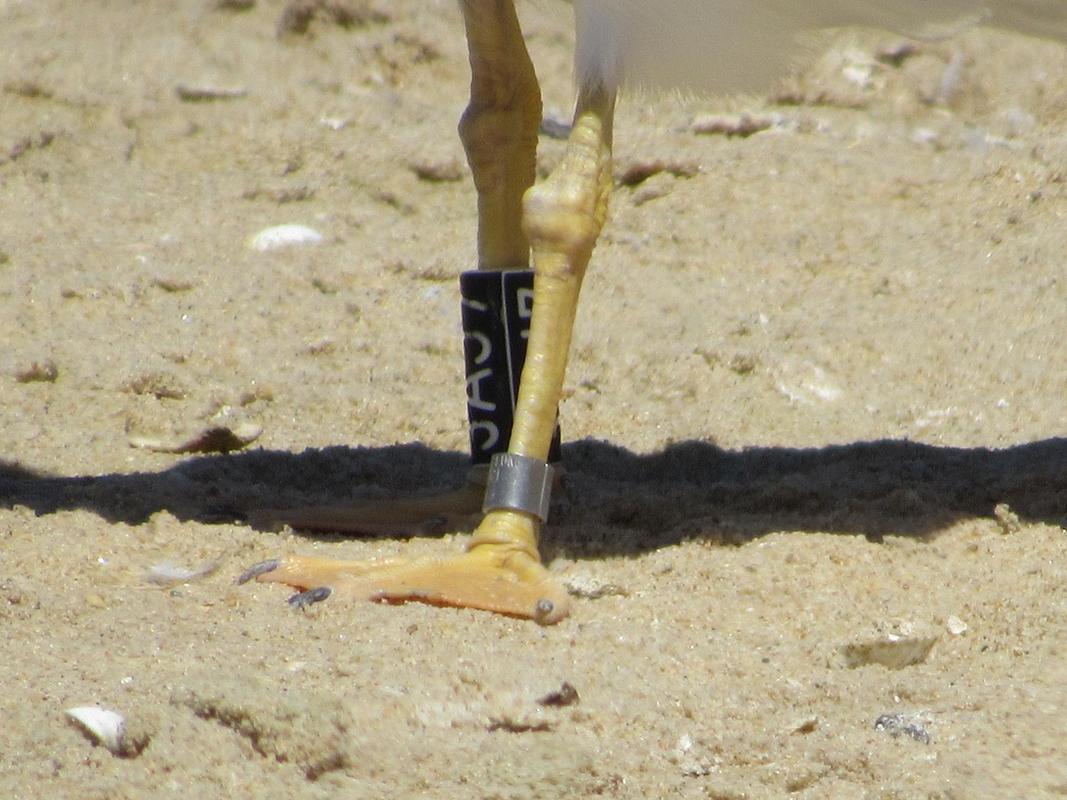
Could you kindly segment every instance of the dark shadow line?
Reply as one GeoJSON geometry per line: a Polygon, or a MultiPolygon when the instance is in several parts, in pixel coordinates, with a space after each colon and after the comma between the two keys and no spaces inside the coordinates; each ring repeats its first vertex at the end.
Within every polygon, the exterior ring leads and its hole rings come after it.
{"type": "MultiPolygon", "coordinates": [[[[586,440],[564,446],[566,477],[554,504],[552,524],[545,536],[547,551],[590,556],[637,553],[696,537],[725,541],[744,541],[771,531],[794,530],[858,534],[877,540],[886,535],[928,536],[961,519],[990,516],[998,503],[1005,503],[1025,521],[1067,525],[1067,439],[1055,438],[999,449],[946,447],[889,440],[810,448],[759,447],[730,452],[700,440],[675,444],[658,453],[640,455],[602,441],[586,440]]],[[[55,476],[38,473],[17,464],[0,462],[0,508],[27,507],[40,515],[85,508],[112,522],[138,525],[160,510],[181,519],[209,523],[241,521],[250,509],[328,505],[453,488],[462,484],[468,467],[466,455],[409,444],[377,448],[332,447],[299,453],[259,450],[225,455],[193,457],[155,473],[55,476]]]]}

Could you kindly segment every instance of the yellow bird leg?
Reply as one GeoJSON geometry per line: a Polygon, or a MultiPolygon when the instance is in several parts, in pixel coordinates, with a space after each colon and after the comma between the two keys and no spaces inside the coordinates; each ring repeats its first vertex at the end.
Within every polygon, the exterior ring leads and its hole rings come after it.
{"type": "Polygon", "coordinates": [[[523,39],[513,3],[509,0],[461,0],[467,39],[472,78],[469,104],[460,121],[459,130],[478,195],[478,263],[480,269],[526,269],[529,258],[529,243],[522,229],[523,195],[535,180],[537,138],[542,115],[541,95],[535,72],[523,39]]]}
{"type": "MultiPolygon", "coordinates": [[[[468,38],[472,70],[471,101],[459,127],[479,195],[479,266],[485,270],[526,266],[532,242],[535,272],[534,307],[527,358],[523,372],[509,452],[545,460],[551,443],[581,281],[593,247],[605,219],[610,188],[610,137],[614,95],[598,90],[581,92],[567,155],[544,185],[532,188],[542,101],[511,0],[461,0],[468,38]]],[[[277,581],[309,591],[297,596],[298,606],[333,595],[391,602],[415,601],[482,609],[553,624],[569,612],[569,596],[541,564],[537,548],[540,522],[535,516],[516,510],[494,510],[485,516],[465,552],[452,557],[372,562],[341,562],[297,556],[269,561],[248,570],[241,580],[277,581]]]]}
{"type": "MultiPolygon", "coordinates": [[[[542,113],[540,89],[511,0],[461,0],[472,74],[469,103],[458,125],[478,195],[478,267],[485,270],[526,269],[529,261],[529,243],[522,227],[522,196],[535,181],[537,137],[542,113]]],[[[261,528],[287,524],[299,529],[357,533],[419,535],[445,526],[469,530],[480,516],[485,476],[480,484],[472,481],[458,490],[434,495],[335,506],[288,509],[257,509],[247,514],[250,523],[261,528]]]]}
{"type": "MultiPolygon", "coordinates": [[[[535,273],[533,313],[527,355],[522,374],[509,453],[547,460],[561,394],[580,288],[594,246],[605,221],[611,189],[611,138],[615,96],[597,86],[580,92],[575,117],[565,156],[547,181],[530,189],[524,197],[524,226],[532,247],[535,273]]],[[[516,510],[490,510],[473,535],[467,556],[480,560],[483,553],[502,553],[500,567],[524,575],[536,575],[539,591],[546,591],[537,549],[540,522],[532,515],[516,510]]]]}
{"type": "Polygon", "coordinates": [[[583,87],[579,94],[575,118],[564,157],[548,179],[527,192],[524,203],[524,227],[531,242],[535,270],[533,316],[509,452],[546,460],[563,384],[579,293],[591,253],[606,219],[612,185],[611,166],[612,126],[615,96],[599,87],[583,87]]]}
{"type": "MultiPolygon", "coordinates": [[[[581,90],[566,154],[549,179],[525,192],[523,224],[533,251],[535,275],[533,317],[509,452],[542,460],[547,459],[563,382],[580,287],[591,253],[606,217],[611,187],[611,136],[615,94],[593,87],[581,90]]],[[[568,595],[541,564],[538,553],[539,519],[520,510],[490,510],[476,530],[466,553],[446,558],[373,562],[335,562],[296,557],[266,563],[263,569],[252,568],[244,577],[283,582],[301,588],[329,587],[337,595],[395,602],[412,601],[483,609],[553,624],[570,612],[568,595]]],[[[312,593],[310,603],[320,598],[312,593]]]]}

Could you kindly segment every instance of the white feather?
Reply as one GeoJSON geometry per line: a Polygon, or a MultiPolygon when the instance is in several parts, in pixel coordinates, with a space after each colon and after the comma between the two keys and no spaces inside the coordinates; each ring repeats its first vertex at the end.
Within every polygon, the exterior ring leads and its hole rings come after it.
{"type": "Polygon", "coordinates": [[[576,70],[579,83],[614,88],[626,84],[651,87],[744,91],[763,89],[790,68],[804,52],[805,35],[821,29],[848,26],[879,28],[917,37],[942,36],[978,22],[1033,35],[1067,41],[1067,0],[574,0],[577,33],[576,70]]]}

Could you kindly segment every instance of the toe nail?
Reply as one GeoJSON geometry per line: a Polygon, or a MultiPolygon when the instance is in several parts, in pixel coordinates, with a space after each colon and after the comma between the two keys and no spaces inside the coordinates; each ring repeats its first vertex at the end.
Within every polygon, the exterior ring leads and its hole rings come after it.
{"type": "Polygon", "coordinates": [[[280,563],[278,559],[270,559],[256,564],[245,570],[239,577],[237,581],[238,584],[243,584],[254,578],[277,569],[280,563]]]}
{"type": "Polygon", "coordinates": [[[535,610],[534,619],[539,622],[548,618],[553,612],[555,608],[554,603],[550,600],[546,598],[542,598],[536,603],[535,610]]]}
{"type": "Polygon", "coordinates": [[[292,607],[302,609],[319,602],[323,601],[329,597],[332,591],[329,587],[322,586],[292,595],[288,600],[288,604],[292,607]]]}

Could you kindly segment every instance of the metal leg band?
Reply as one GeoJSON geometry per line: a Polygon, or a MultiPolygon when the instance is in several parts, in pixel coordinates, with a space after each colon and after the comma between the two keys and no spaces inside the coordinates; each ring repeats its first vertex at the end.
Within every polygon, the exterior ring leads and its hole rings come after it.
{"type": "Polygon", "coordinates": [[[543,523],[548,518],[554,468],[544,461],[526,456],[507,453],[498,453],[493,456],[490,462],[488,480],[483,508],[487,512],[497,509],[517,510],[538,517],[543,523]]]}

